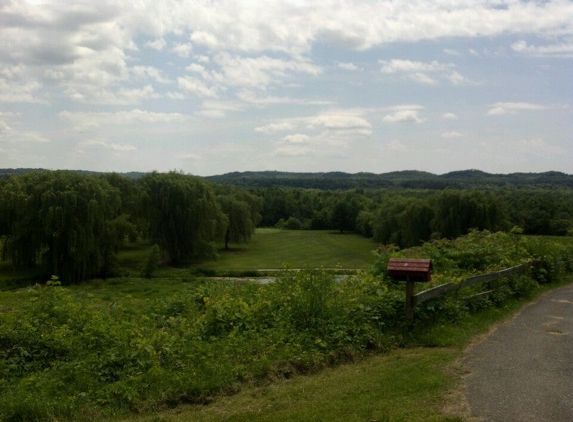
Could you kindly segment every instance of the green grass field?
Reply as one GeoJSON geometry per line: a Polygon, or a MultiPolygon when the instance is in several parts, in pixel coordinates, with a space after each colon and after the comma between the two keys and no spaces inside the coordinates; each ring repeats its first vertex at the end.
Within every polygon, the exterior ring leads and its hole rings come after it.
{"type": "Polygon", "coordinates": [[[284,230],[264,228],[256,230],[249,245],[232,245],[231,249],[227,251],[221,248],[219,261],[203,262],[200,266],[206,268],[215,268],[233,270],[273,269],[282,269],[286,265],[292,268],[313,267],[360,269],[367,267],[372,261],[372,251],[378,246],[374,241],[355,234],[343,234],[333,231],[284,230]]]}
{"type": "MultiPolygon", "coordinates": [[[[221,247],[218,252],[218,259],[192,263],[190,268],[207,272],[222,273],[264,270],[282,270],[287,266],[291,268],[301,268],[305,267],[320,268],[364,269],[371,264],[373,259],[372,252],[378,246],[374,241],[355,234],[343,234],[333,231],[301,231],[260,228],[255,231],[249,244],[231,244],[228,251],[221,247]]],[[[146,259],[150,246],[146,244],[129,244],[121,250],[118,257],[121,266],[129,271],[131,276],[138,275],[146,259]]],[[[189,275],[187,268],[161,268],[156,273],[156,277],[184,277],[189,275]]]]}
{"type": "MultiPolygon", "coordinates": [[[[291,268],[302,268],[306,267],[319,268],[363,269],[369,266],[373,260],[372,252],[378,246],[374,241],[355,234],[342,234],[332,231],[299,231],[272,229],[257,229],[249,244],[231,244],[229,251],[220,246],[218,259],[192,263],[187,266],[176,268],[162,265],[154,274],[154,279],[174,279],[190,278],[193,274],[226,275],[235,274],[239,276],[245,272],[263,270],[282,270],[287,266],[291,268]]],[[[148,243],[126,244],[118,253],[121,278],[139,278],[151,247],[148,243]]],[[[13,270],[9,263],[0,261],[0,290],[10,289],[32,285],[40,280],[38,270],[13,270]]]]}

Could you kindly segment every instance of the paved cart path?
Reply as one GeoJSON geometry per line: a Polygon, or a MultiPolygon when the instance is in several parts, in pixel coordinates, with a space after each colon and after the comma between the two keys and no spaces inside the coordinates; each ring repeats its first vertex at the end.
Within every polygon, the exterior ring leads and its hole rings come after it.
{"type": "Polygon", "coordinates": [[[573,286],[568,286],[546,294],[534,304],[527,307],[513,320],[500,326],[485,340],[472,348],[462,362],[469,371],[466,380],[466,396],[472,416],[480,420],[494,422],[545,422],[573,421],[573,286]]]}

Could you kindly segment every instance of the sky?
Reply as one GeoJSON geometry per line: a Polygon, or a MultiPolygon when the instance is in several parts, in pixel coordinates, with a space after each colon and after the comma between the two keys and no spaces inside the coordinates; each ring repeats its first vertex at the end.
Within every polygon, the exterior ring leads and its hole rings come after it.
{"type": "Polygon", "coordinates": [[[330,171],[383,173],[401,170],[420,170],[440,174],[456,170],[477,169],[492,173],[560,171],[573,175],[573,1],[469,0],[322,0],[318,1],[120,0],[0,0],[0,168],[39,168],[126,172],[133,171],[177,171],[204,176],[240,171],[326,172],[330,171]]]}

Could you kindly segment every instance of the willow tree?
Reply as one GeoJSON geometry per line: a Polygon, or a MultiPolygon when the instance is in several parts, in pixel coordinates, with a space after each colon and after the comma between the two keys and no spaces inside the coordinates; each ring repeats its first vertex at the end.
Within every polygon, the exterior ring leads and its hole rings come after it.
{"type": "Polygon", "coordinates": [[[221,195],[217,197],[222,210],[226,216],[228,221],[227,227],[224,238],[225,242],[225,249],[229,249],[228,242],[239,243],[249,243],[254,232],[255,228],[261,220],[260,210],[262,207],[262,199],[242,190],[238,189],[233,194],[225,195],[221,195]]]}
{"type": "Polygon", "coordinates": [[[46,275],[57,275],[65,282],[76,282],[101,274],[104,269],[109,267],[120,235],[113,229],[121,204],[119,192],[105,181],[93,176],[86,176],[64,171],[31,173],[11,177],[2,187],[3,210],[0,225],[7,231],[3,246],[3,257],[9,259],[16,268],[31,267],[40,262],[46,275]]]}
{"type": "Polygon", "coordinates": [[[227,219],[221,211],[210,184],[199,178],[174,172],[160,174],[155,172],[146,175],[140,181],[144,193],[142,206],[149,226],[149,235],[152,241],[158,244],[168,256],[171,262],[177,263],[199,257],[206,257],[213,256],[216,251],[215,243],[223,238],[226,229],[227,219]]]}
{"type": "Polygon", "coordinates": [[[489,230],[500,230],[506,227],[506,212],[502,202],[499,197],[481,192],[444,190],[432,197],[431,201],[435,210],[435,216],[432,224],[434,232],[440,233],[442,237],[455,238],[466,234],[470,229],[489,230]]]}

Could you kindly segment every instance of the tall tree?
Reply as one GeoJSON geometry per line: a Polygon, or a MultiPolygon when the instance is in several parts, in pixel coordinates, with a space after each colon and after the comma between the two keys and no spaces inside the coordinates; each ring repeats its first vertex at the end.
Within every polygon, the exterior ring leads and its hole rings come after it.
{"type": "Polygon", "coordinates": [[[239,200],[235,197],[230,195],[226,195],[217,197],[223,212],[227,217],[228,221],[224,239],[225,243],[225,249],[229,249],[229,242],[238,243],[248,243],[254,230],[254,226],[251,217],[250,209],[247,203],[239,200]]]}
{"type": "Polygon", "coordinates": [[[343,198],[339,199],[334,205],[331,212],[330,221],[332,228],[339,229],[341,234],[345,231],[352,231],[355,229],[357,216],[360,211],[356,202],[353,197],[348,194],[343,198]]]}
{"type": "Polygon", "coordinates": [[[4,213],[4,226],[9,226],[9,232],[4,242],[3,256],[11,260],[16,267],[31,267],[39,261],[42,265],[46,274],[58,275],[63,282],[77,282],[97,275],[101,275],[105,268],[109,268],[118,240],[112,229],[113,222],[118,216],[121,205],[120,193],[105,181],[94,176],[84,176],[70,172],[59,171],[55,172],[28,173],[22,176],[12,176],[3,187],[3,199],[7,209],[4,213]]]}
{"type": "Polygon", "coordinates": [[[216,251],[215,242],[223,239],[226,230],[227,220],[221,211],[211,185],[200,178],[173,172],[161,174],[156,172],[145,175],[141,180],[142,187],[144,192],[142,206],[145,211],[149,225],[149,233],[152,241],[160,246],[167,254],[172,263],[177,263],[199,257],[206,257],[213,256],[216,251]]]}
{"type": "Polygon", "coordinates": [[[229,186],[217,186],[216,190],[219,193],[217,199],[221,207],[222,212],[227,216],[227,226],[225,234],[225,249],[229,248],[229,242],[238,243],[249,243],[255,229],[259,224],[262,218],[261,213],[263,202],[262,198],[253,194],[246,190],[241,188],[229,186]]]}

